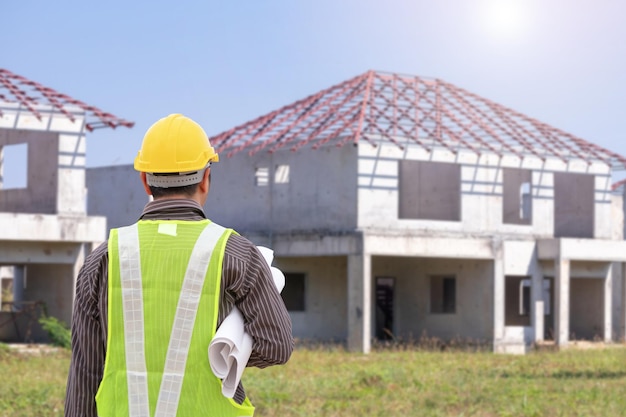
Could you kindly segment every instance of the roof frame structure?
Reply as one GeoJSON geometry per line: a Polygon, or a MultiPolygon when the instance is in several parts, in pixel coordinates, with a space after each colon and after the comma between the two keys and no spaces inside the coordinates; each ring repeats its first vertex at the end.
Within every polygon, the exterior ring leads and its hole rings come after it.
{"type": "Polygon", "coordinates": [[[573,160],[582,160],[589,164],[600,162],[618,170],[626,170],[626,157],[591,143],[499,104],[441,80],[391,73],[369,71],[212,137],[218,152],[225,152],[229,157],[243,151],[253,154],[265,150],[271,153],[289,145],[292,152],[307,146],[316,149],[327,144],[339,146],[364,142],[376,147],[383,140],[391,143],[403,150],[408,145],[421,147],[429,153],[440,147],[456,154],[462,149],[480,155],[486,152],[501,156],[508,154],[522,158],[530,157],[542,159],[555,158],[567,163],[573,160]]]}
{"type": "MultiPolygon", "coordinates": [[[[75,114],[68,108],[72,106],[82,109],[86,115],[85,128],[89,131],[99,128],[109,127],[114,128],[121,126],[130,128],[134,126],[134,122],[119,118],[113,114],[105,112],[96,107],[70,97],[10,71],[6,69],[0,68],[0,101],[19,104],[24,107],[39,120],[42,120],[42,112],[36,108],[42,105],[50,106],[67,117],[72,122],[76,121],[75,114]]],[[[0,117],[3,112],[0,108],[0,117]]]]}

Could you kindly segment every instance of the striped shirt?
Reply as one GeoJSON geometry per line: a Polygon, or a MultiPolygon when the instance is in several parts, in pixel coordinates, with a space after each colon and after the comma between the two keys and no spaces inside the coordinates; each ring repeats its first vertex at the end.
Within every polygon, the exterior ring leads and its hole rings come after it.
{"type": "MultiPolygon", "coordinates": [[[[221,292],[218,319],[218,326],[236,304],[245,319],[245,331],[253,337],[253,350],[247,366],[264,367],[286,363],[292,352],[294,344],[290,317],[274,284],[268,265],[253,243],[241,236],[232,233],[227,242],[223,262],[221,292]]],[[[106,241],[88,255],[77,277],[72,319],[72,354],[66,390],[65,417],[96,417],[95,395],[103,376],[107,335],[108,246],[106,241]]],[[[197,221],[206,219],[202,207],[193,200],[179,199],[160,199],[148,203],[139,219],[146,220],[182,220],[197,221]]],[[[235,394],[234,400],[241,403],[246,396],[241,383],[235,394]]]]}

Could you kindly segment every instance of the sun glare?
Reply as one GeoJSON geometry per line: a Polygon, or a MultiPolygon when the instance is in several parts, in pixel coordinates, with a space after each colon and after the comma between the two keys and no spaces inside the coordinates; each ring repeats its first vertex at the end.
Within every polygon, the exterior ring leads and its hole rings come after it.
{"type": "Polygon", "coordinates": [[[527,11],[523,0],[491,0],[485,5],[484,20],[484,27],[488,35],[499,40],[519,40],[524,34],[528,27],[527,17],[527,11]]]}

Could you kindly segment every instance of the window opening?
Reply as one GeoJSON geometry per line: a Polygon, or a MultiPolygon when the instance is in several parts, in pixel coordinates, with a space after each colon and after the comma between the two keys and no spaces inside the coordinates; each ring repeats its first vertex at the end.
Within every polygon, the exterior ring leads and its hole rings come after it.
{"type": "Polygon", "coordinates": [[[285,277],[285,286],[281,293],[283,300],[288,311],[305,311],[305,273],[284,273],[285,277]]]}
{"type": "Polygon", "coordinates": [[[289,183],[290,172],[290,168],[289,165],[277,165],[276,168],[274,178],[274,182],[277,184],[285,184],[289,183]]]}
{"type": "MultiPolygon", "coordinates": [[[[520,281],[519,302],[519,315],[530,315],[531,295],[531,279],[525,279],[520,281]]],[[[542,295],[544,304],[544,315],[550,315],[551,306],[550,302],[551,296],[550,298],[551,282],[547,279],[543,279],[543,291],[542,295]]]]}
{"type": "Polygon", "coordinates": [[[18,189],[27,188],[27,181],[28,165],[27,161],[28,151],[28,144],[17,144],[0,146],[0,189],[18,189]]]}
{"type": "Polygon", "coordinates": [[[595,229],[595,175],[579,173],[554,172],[554,237],[593,238],[595,229]]]}
{"type": "Polygon", "coordinates": [[[532,224],[532,171],[527,169],[503,168],[502,179],[502,219],[504,224],[513,224],[528,225],[532,224]]]}
{"type": "Polygon", "coordinates": [[[269,182],[269,169],[266,167],[257,167],[255,171],[255,185],[258,186],[268,186],[269,182]]]}
{"type": "Polygon", "coordinates": [[[456,312],[456,277],[431,277],[431,313],[438,314],[450,314],[456,312]]]}

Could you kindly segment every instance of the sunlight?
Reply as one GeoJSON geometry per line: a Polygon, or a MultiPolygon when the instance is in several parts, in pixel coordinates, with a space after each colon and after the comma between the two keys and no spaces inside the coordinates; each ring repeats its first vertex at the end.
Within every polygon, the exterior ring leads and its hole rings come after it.
{"type": "Polygon", "coordinates": [[[523,0],[492,0],[485,5],[484,20],[484,28],[489,36],[498,40],[520,40],[528,30],[528,11],[523,0]]]}

